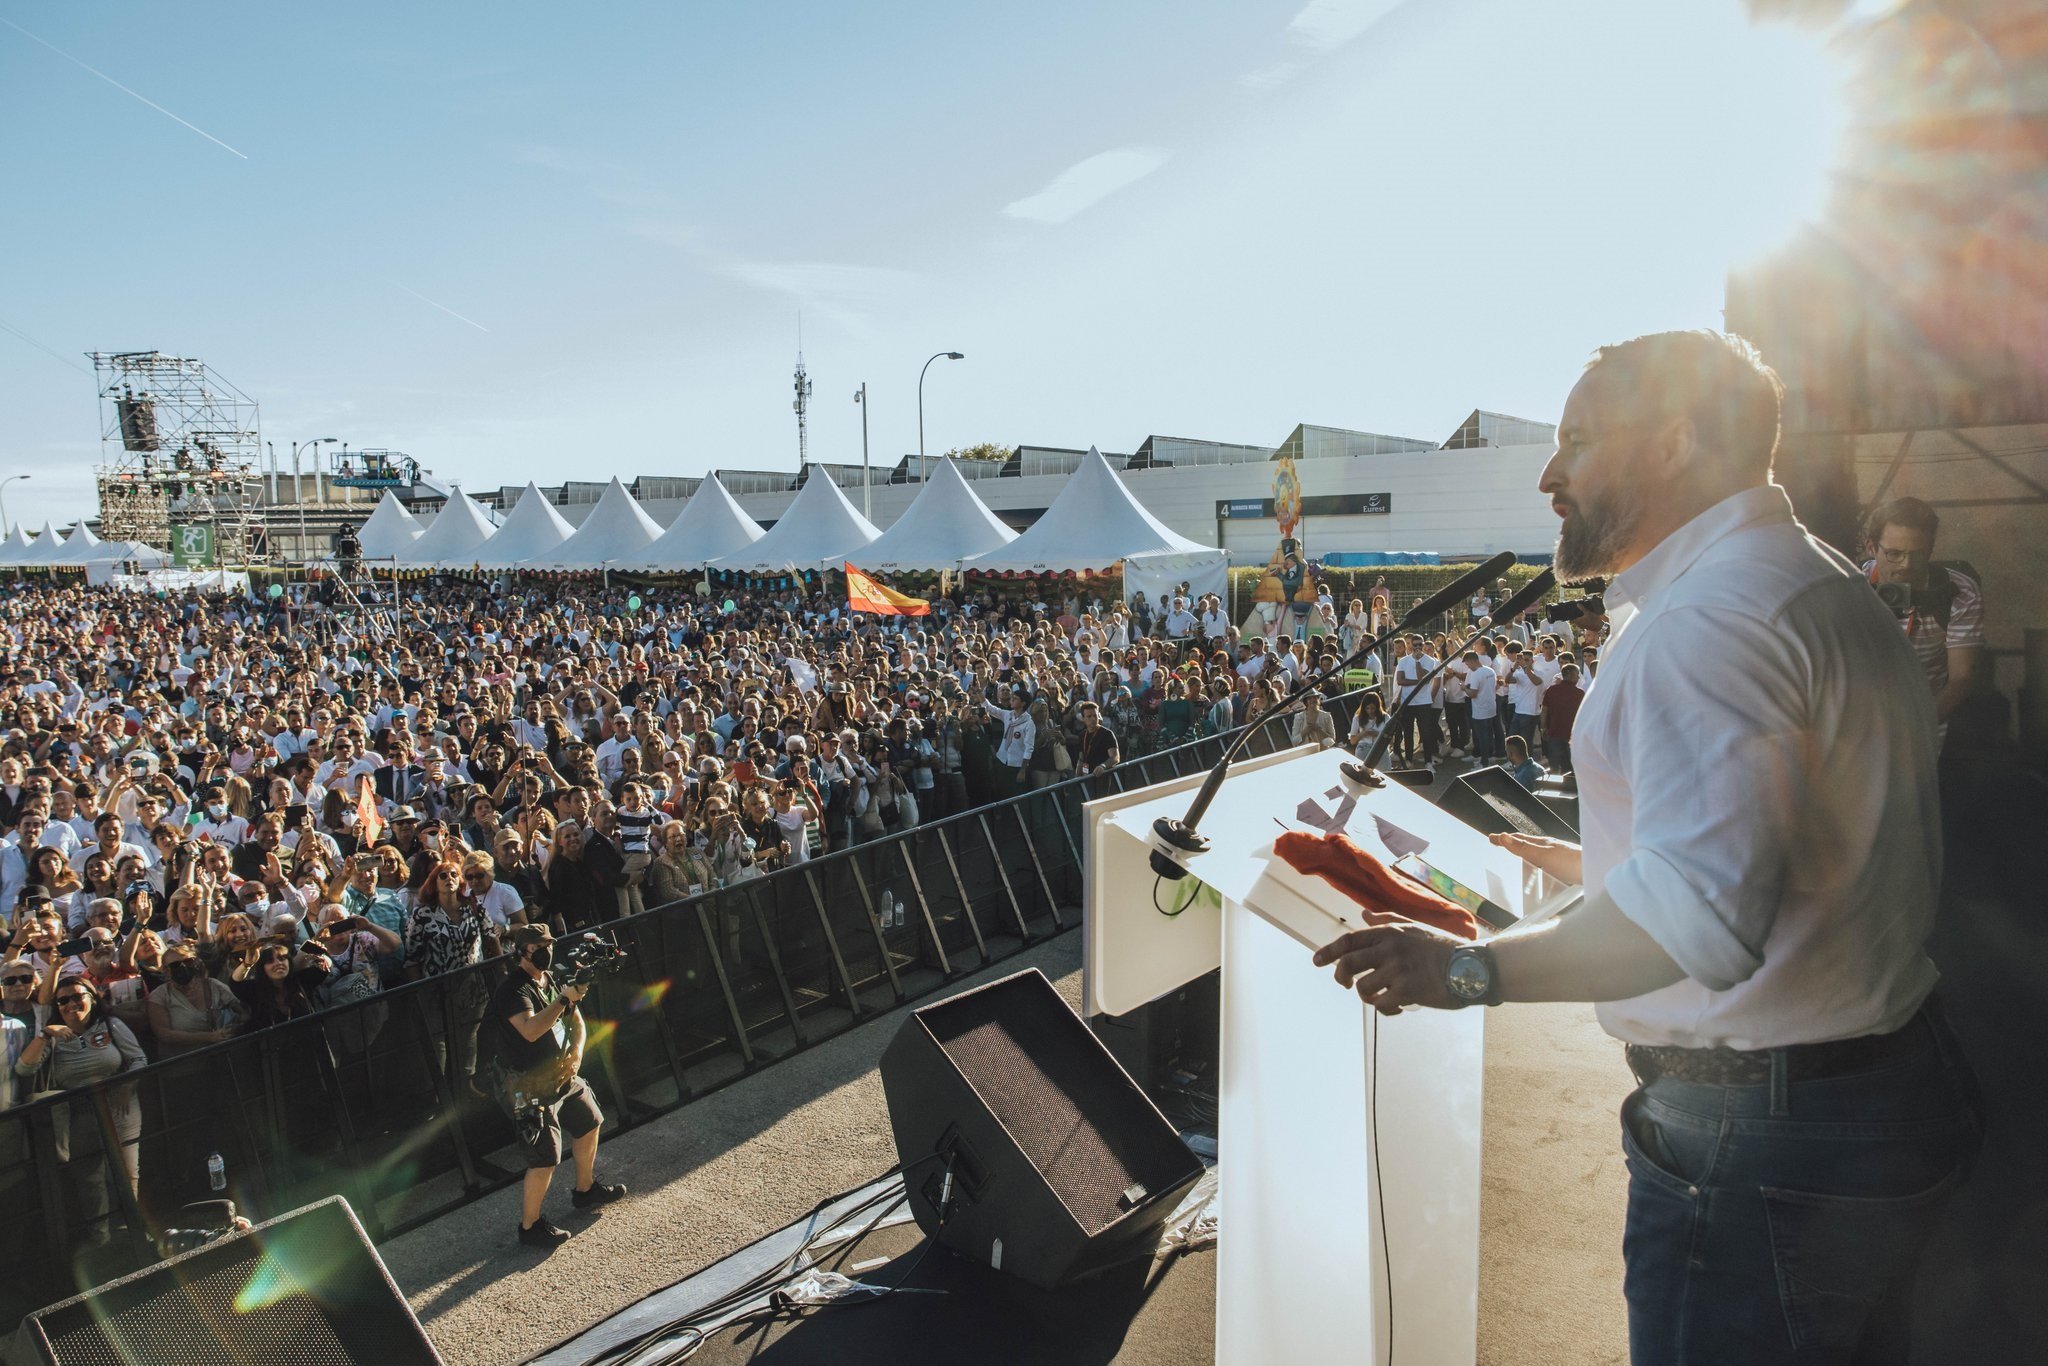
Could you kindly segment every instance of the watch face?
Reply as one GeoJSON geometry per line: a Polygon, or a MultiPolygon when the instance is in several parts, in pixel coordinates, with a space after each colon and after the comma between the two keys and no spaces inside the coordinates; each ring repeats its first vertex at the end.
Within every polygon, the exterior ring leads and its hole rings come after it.
{"type": "Polygon", "coordinates": [[[1446,984],[1452,993],[1464,1000],[1477,1001],[1485,997],[1491,986],[1490,972],[1484,958],[1476,953],[1461,951],[1453,955],[1447,968],[1446,984]]]}

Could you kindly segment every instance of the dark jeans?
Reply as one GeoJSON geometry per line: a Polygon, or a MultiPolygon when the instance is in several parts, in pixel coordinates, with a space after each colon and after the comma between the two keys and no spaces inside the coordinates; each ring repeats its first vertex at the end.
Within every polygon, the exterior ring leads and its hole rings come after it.
{"type": "Polygon", "coordinates": [[[1482,760],[1502,758],[1504,751],[1504,742],[1501,718],[1497,714],[1491,717],[1474,719],[1472,723],[1475,757],[1482,760]]]}
{"type": "Polygon", "coordinates": [[[1566,773],[1573,769],[1570,740],[1547,737],[1542,741],[1546,766],[1554,774],[1566,773]]]}
{"type": "Polygon", "coordinates": [[[1657,1078],[1633,1091],[1622,1107],[1623,1142],[1630,1182],[1624,1246],[1632,1366],[1757,1366],[1905,1362],[1909,1336],[1905,1313],[1919,1251],[1979,1147],[1981,1115],[1973,1079],[1937,1013],[1908,1025],[1925,1044],[1897,1061],[1839,1077],[1773,1084],[1721,1086],[1657,1078]]]}
{"type": "Polygon", "coordinates": [[[1442,706],[1448,734],[1448,744],[1451,749],[1469,749],[1471,744],[1471,705],[1469,701],[1447,702],[1442,706]]]}

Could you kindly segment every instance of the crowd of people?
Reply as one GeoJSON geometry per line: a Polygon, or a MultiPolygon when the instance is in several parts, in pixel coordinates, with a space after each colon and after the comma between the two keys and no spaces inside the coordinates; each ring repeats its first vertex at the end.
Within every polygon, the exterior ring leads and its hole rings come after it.
{"type": "MultiPolygon", "coordinates": [[[[721,600],[691,591],[582,591],[471,582],[416,586],[371,607],[334,594],[152,596],[83,586],[20,586],[1,605],[0,906],[10,930],[0,977],[0,1100],[68,1088],[499,955],[522,923],[571,932],[1256,720],[1311,670],[1330,670],[1368,634],[1381,603],[1339,614],[1327,595],[1298,638],[1231,625],[1217,599],[1178,594],[1162,605],[987,595],[941,600],[928,618],[857,618],[817,589],[755,587],[721,600]]],[[[1544,740],[1568,767],[1572,661],[1553,636],[1512,623],[1426,688],[1413,685],[1442,655],[1447,637],[1401,640],[1363,698],[1334,673],[1294,733],[1367,747],[1404,684],[1414,693],[1399,753],[1433,760],[1447,720],[1450,751],[1500,755],[1502,739],[1544,740]]],[[[448,1041],[453,1072],[474,1069],[474,1030],[448,1041]]],[[[116,1115],[132,1180],[135,1115],[116,1115]]]]}

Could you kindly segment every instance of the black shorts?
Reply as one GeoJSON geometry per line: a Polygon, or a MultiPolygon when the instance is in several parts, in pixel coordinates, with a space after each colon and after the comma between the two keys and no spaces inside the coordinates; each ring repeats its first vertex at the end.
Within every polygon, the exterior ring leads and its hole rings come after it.
{"type": "Polygon", "coordinates": [[[559,1165],[569,1144],[602,1126],[603,1116],[593,1093],[587,1083],[579,1077],[573,1081],[566,1095],[554,1104],[544,1107],[540,1130],[532,1143],[524,1145],[528,1169],[547,1169],[559,1165]]]}

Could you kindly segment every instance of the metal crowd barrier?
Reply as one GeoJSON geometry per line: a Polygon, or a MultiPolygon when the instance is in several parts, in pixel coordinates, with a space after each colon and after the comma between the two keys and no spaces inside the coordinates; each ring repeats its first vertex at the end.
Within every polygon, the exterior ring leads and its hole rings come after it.
{"type": "MultiPolygon", "coordinates": [[[[503,1112],[467,1086],[485,1003],[510,966],[494,960],[152,1064],[112,1080],[0,1112],[0,1191],[13,1236],[0,1241],[0,1322],[155,1260],[148,1237],[187,1202],[210,1198],[209,1157],[221,1154],[228,1189],[243,1213],[259,1219],[334,1194],[346,1195],[374,1239],[402,1233],[520,1179],[523,1166],[503,1112]],[[140,1108],[139,1183],[132,1189],[113,1162],[116,1107],[140,1108]]],[[[608,1138],[1079,924],[1082,802],[1209,768],[1233,735],[1208,737],[937,820],[605,925],[631,956],[621,971],[598,978],[584,1006],[591,1027],[583,1071],[604,1107],[608,1138]],[[885,924],[884,909],[898,901],[903,925],[885,924]]],[[[1283,725],[1262,725],[1248,751],[1263,754],[1289,743],[1283,725]]]]}

